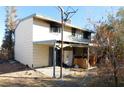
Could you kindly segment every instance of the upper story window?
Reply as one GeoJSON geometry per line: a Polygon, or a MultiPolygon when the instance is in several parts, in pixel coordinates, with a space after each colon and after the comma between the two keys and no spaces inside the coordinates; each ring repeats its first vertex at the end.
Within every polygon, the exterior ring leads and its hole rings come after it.
{"type": "Polygon", "coordinates": [[[59,33],[60,31],[60,26],[52,25],[50,27],[50,32],[59,33]]]}
{"type": "Polygon", "coordinates": [[[84,32],[83,36],[85,40],[86,39],[90,39],[91,33],[89,32],[84,32]]]}
{"type": "Polygon", "coordinates": [[[74,37],[76,33],[76,29],[72,28],[72,34],[74,37]]]}

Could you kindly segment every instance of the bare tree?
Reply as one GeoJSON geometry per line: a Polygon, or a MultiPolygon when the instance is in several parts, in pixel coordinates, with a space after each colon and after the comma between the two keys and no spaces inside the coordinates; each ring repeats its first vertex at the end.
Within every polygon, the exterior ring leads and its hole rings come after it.
{"type": "Polygon", "coordinates": [[[97,45],[93,51],[96,53],[97,57],[97,62],[99,67],[103,69],[99,69],[99,71],[105,72],[101,74],[104,75],[101,77],[105,79],[105,75],[107,79],[108,78],[110,77],[109,81],[110,81],[112,76],[115,82],[115,86],[118,86],[118,72],[120,64],[120,61],[123,59],[124,55],[124,43],[123,34],[124,36],[123,24],[120,22],[123,20],[120,20],[115,16],[111,14],[111,15],[108,16],[108,20],[106,21],[102,21],[104,22],[99,21],[99,24],[93,24],[95,28],[96,32],[96,34],[94,38],[94,41],[96,45],[97,45]]]}

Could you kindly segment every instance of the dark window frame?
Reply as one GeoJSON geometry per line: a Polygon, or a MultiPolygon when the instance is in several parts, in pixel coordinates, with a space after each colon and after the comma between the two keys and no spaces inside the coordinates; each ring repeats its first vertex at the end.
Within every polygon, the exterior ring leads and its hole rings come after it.
{"type": "Polygon", "coordinates": [[[50,25],[50,32],[56,33],[60,33],[61,29],[61,27],[56,25],[50,25]]]}
{"type": "Polygon", "coordinates": [[[72,28],[72,35],[75,36],[76,34],[76,29],[74,28],[72,28]]]}
{"type": "Polygon", "coordinates": [[[83,37],[85,39],[90,39],[90,37],[91,33],[89,32],[84,32],[83,37]]]}

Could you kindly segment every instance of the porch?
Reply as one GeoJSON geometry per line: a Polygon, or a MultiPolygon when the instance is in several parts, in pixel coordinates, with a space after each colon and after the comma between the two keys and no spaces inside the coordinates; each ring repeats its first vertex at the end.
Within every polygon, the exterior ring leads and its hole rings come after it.
{"type": "MultiPolygon", "coordinates": [[[[62,73],[66,75],[66,74],[73,73],[73,71],[70,72],[70,67],[71,68],[81,68],[79,67],[84,68],[81,66],[83,62],[84,65],[83,59],[87,59],[87,61],[85,61],[85,66],[87,63],[87,67],[86,68],[90,67],[89,66],[88,63],[89,65],[89,47],[87,43],[70,42],[68,42],[64,41],[63,47],[64,53],[63,51],[64,61],[62,62],[63,64],[63,71],[67,73],[62,73]],[[69,69],[67,69],[68,67],[69,69]]],[[[45,69],[45,73],[52,74],[53,77],[58,77],[60,75],[61,59],[61,41],[52,40],[54,41],[49,40],[51,41],[46,41],[34,42],[35,45],[45,45],[49,46],[49,53],[47,53],[48,55],[48,65],[44,67],[46,67],[46,69],[51,69],[50,72],[46,72],[46,71],[45,69]],[[53,72],[54,73],[50,73],[52,72],[53,72]]],[[[40,70],[44,72],[43,68],[42,70],[41,68],[40,70]]]]}

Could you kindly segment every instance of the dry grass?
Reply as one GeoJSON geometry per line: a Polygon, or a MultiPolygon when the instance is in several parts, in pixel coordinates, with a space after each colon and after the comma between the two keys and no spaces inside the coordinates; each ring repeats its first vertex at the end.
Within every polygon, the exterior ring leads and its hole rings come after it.
{"type": "MultiPolygon", "coordinates": [[[[111,75],[106,73],[107,74],[100,75],[102,74],[98,73],[101,69],[97,68],[88,70],[76,69],[72,69],[70,70],[75,71],[75,73],[64,76],[64,78],[62,79],[54,79],[47,76],[42,73],[39,72],[29,68],[19,63],[12,63],[7,62],[0,64],[0,86],[5,87],[110,87],[114,86],[113,76],[112,78],[111,75]]],[[[123,71],[124,73],[124,68],[121,68],[121,69],[119,73],[119,86],[124,86],[124,79],[123,71]]]]}

